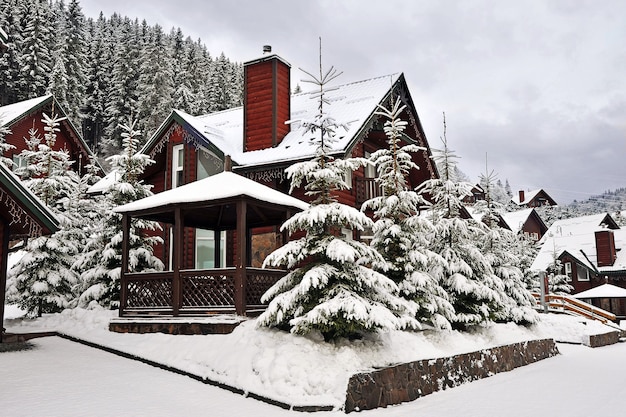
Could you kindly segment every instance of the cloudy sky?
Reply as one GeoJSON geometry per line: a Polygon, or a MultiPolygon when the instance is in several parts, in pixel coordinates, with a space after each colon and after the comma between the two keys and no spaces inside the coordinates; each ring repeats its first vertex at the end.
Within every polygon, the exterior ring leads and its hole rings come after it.
{"type": "Polygon", "coordinates": [[[165,30],[180,26],[184,34],[203,41],[214,57],[222,52],[233,61],[243,62],[261,56],[262,44],[272,45],[273,51],[292,64],[293,84],[304,78],[298,67],[314,72],[318,67],[319,40],[321,36],[324,66],[332,65],[344,73],[337,81],[344,83],[400,72],[404,73],[431,147],[438,148],[443,130],[441,114],[446,113],[448,143],[460,157],[460,167],[474,182],[485,169],[485,161],[503,182],[508,179],[514,191],[542,188],[562,204],[626,185],[626,2],[619,0],[499,0],[439,1],[405,0],[328,0],[306,1],[282,0],[132,0],[80,0],[85,16],[96,18],[101,10],[107,18],[114,12],[163,26],[165,30]]]}

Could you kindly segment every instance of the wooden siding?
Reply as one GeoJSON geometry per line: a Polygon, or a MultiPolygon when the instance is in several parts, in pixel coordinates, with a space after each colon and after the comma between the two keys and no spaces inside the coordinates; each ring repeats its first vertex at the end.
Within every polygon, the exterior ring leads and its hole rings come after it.
{"type": "Polygon", "coordinates": [[[285,136],[289,131],[290,127],[284,123],[290,118],[290,67],[275,58],[270,60],[249,65],[244,68],[245,75],[244,102],[244,150],[249,151],[259,150],[276,146],[285,136]]]}
{"type": "MultiPolygon", "coordinates": [[[[34,127],[37,131],[39,137],[41,137],[43,142],[44,131],[43,114],[43,110],[38,110],[19,120],[9,127],[12,132],[5,137],[5,142],[16,147],[6,152],[3,156],[10,158],[18,155],[27,148],[25,140],[29,138],[29,130],[34,127]]],[[[82,174],[85,172],[84,168],[89,162],[87,158],[88,151],[79,147],[75,140],[72,139],[72,135],[67,122],[61,122],[60,127],[53,149],[57,150],[66,149],[69,153],[70,159],[74,161],[71,169],[82,174]]]]}

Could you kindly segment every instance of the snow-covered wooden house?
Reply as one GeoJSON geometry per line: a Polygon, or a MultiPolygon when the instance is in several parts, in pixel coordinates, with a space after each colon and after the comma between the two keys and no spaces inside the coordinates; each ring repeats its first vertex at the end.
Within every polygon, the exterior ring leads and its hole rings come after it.
{"type": "MultiPolygon", "coordinates": [[[[58,220],[42,202],[21,184],[20,180],[2,164],[0,164],[0,235],[1,239],[0,250],[0,299],[5,300],[7,264],[9,249],[9,242],[50,234],[58,230],[58,220]]],[[[0,323],[2,323],[4,312],[4,301],[0,305],[0,323]]],[[[2,342],[2,336],[0,332],[0,342],[2,342]]]]}
{"type": "MultiPolygon", "coordinates": [[[[0,107],[0,126],[8,128],[11,132],[5,135],[5,142],[16,147],[6,152],[3,156],[13,159],[16,167],[22,165],[19,155],[27,146],[25,139],[29,138],[31,129],[36,129],[39,136],[43,138],[44,132],[43,113],[51,116],[53,112],[61,117],[66,117],[66,114],[53,95],[47,95],[31,99],[0,107]]],[[[80,174],[84,173],[85,167],[89,162],[92,152],[71,120],[67,118],[61,121],[54,146],[55,150],[66,149],[74,163],[72,168],[80,174]]]]}
{"type": "Polygon", "coordinates": [[[528,207],[555,206],[557,205],[556,201],[551,197],[548,194],[545,190],[541,189],[528,191],[520,190],[517,195],[510,200],[515,204],[521,207],[528,207]]]}
{"type": "MultiPolygon", "coordinates": [[[[584,216],[568,219],[558,220],[553,223],[540,241],[541,248],[531,267],[532,270],[545,271],[555,258],[561,262],[563,274],[568,276],[569,283],[574,287],[572,295],[609,283],[619,287],[626,288],[626,249],[626,229],[621,229],[612,216],[606,212],[600,214],[584,216]]],[[[620,317],[626,316],[626,298],[612,300],[607,298],[592,300],[594,305],[612,312],[620,317]]]]}
{"type": "MultiPolygon", "coordinates": [[[[148,314],[185,315],[221,311],[248,314],[259,307],[260,295],[286,272],[259,269],[266,256],[282,244],[285,238],[279,228],[286,215],[301,209],[309,198],[301,188],[288,197],[290,183],[284,170],[294,163],[312,159],[316,149],[300,120],[312,120],[319,110],[316,92],[291,93],[289,63],[274,53],[244,63],[244,102],[242,107],[196,117],[174,109],[141,151],[157,162],[145,170],[142,180],[154,186],[155,202],[162,194],[165,202],[154,207],[140,209],[131,205],[121,208],[126,218],[139,217],[162,222],[164,245],[155,248],[155,254],[163,260],[166,270],[162,273],[134,274],[123,272],[120,316],[139,316],[148,314]],[[263,195],[250,195],[233,187],[230,194],[212,181],[234,176],[266,188],[267,198],[274,192],[293,199],[291,203],[263,201],[263,195]],[[199,194],[183,196],[173,192],[178,188],[186,194],[199,194]],[[223,170],[232,166],[232,174],[225,176],[223,170]],[[202,191],[206,196],[196,201],[202,191]]],[[[420,169],[410,173],[411,187],[438,176],[429,147],[403,74],[395,74],[333,87],[325,96],[331,102],[325,109],[340,124],[345,124],[347,129],[338,133],[330,154],[336,157],[366,157],[377,150],[388,146],[383,128],[385,121],[377,113],[379,105],[389,107],[398,96],[407,107],[401,118],[409,123],[403,140],[425,148],[413,156],[420,169]]],[[[355,172],[348,178],[351,188],[337,194],[339,202],[359,208],[364,201],[381,192],[375,182],[375,167],[368,167],[355,172]]],[[[354,238],[366,238],[345,230],[354,238]]]]}
{"type": "Polygon", "coordinates": [[[512,231],[519,234],[524,234],[536,241],[541,239],[548,229],[547,225],[545,223],[534,208],[527,208],[525,209],[504,213],[500,216],[502,221],[502,225],[512,231]]]}
{"type": "MultiPolygon", "coordinates": [[[[279,56],[271,53],[244,63],[244,106],[201,116],[192,116],[175,109],[141,150],[157,162],[148,168],[143,179],[154,186],[153,192],[158,193],[223,172],[225,156],[231,156],[234,172],[287,194],[290,187],[284,169],[296,162],[311,159],[316,149],[299,121],[312,119],[318,110],[317,92],[290,93],[291,65],[279,56]]],[[[394,74],[333,87],[327,94],[330,103],[325,109],[338,123],[347,125],[347,131],[338,130],[338,141],[332,146],[332,154],[337,157],[352,156],[366,157],[377,150],[388,146],[383,129],[384,120],[375,114],[378,105],[389,107],[392,99],[399,97],[407,107],[401,118],[409,123],[404,140],[425,148],[413,157],[420,169],[411,172],[410,182],[413,187],[438,175],[432,159],[429,146],[403,74],[394,74]]],[[[187,245],[183,266],[189,268],[214,265],[213,252],[205,248],[215,246],[212,235],[201,230],[185,230],[185,241],[187,245]]],[[[363,202],[380,192],[374,181],[375,168],[370,166],[355,172],[349,180],[352,189],[339,193],[339,201],[359,208],[363,202]]],[[[259,267],[264,258],[280,244],[280,236],[275,227],[254,230],[250,263],[259,267]]],[[[220,237],[223,250],[221,265],[233,263],[234,239],[225,232],[220,237]]],[[[162,236],[166,244],[156,252],[167,265],[171,264],[169,246],[171,231],[165,228],[162,236]]],[[[309,200],[302,188],[292,194],[303,201],[309,200]]]]}

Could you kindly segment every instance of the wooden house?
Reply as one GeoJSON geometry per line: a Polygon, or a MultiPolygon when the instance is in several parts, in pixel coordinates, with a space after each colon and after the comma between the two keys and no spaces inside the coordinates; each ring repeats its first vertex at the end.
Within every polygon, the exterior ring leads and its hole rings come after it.
{"type": "MultiPolygon", "coordinates": [[[[225,156],[231,156],[233,172],[285,193],[290,189],[285,169],[296,162],[312,159],[316,148],[311,145],[311,135],[305,131],[302,121],[312,119],[318,112],[316,91],[291,94],[290,78],[291,65],[280,56],[271,53],[244,63],[244,106],[201,116],[193,116],[177,110],[173,111],[141,150],[157,162],[147,169],[143,178],[145,182],[154,186],[153,192],[158,193],[223,172],[225,156]]],[[[401,118],[409,123],[403,141],[421,146],[425,149],[413,156],[420,169],[410,173],[411,186],[415,187],[425,180],[437,177],[436,167],[432,160],[429,146],[403,74],[395,74],[332,87],[326,95],[330,103],[324,108],[338,123],[347,125],[347,130],[338,129],[336,142],[332,145],[331,154],[336,157],[366,157],[377,150],[388,147],[383,127],[386,120],[376,114],[379,105],[389,107],[392,101],[399,97],[407,107],[401,118]]],[[[184,269],[216,265],[211,248],[216,245],[212,233],[202,230],[184,230],[186,249],[183,261],[184,269]]],[[[368,166],[355,172],[348,179],[351,189],[338,193],[339,202],[359,208],[364,201],[379,194],[380,190],[374,181],[376,167],[368,166]]],[[[276,227],[253,230],[252,241],[252,265],[260,266],[265,256],[282,243],[276,227]]],[[[221,265],[232,265],[234,257],[234,237],[225,232],[220,237],[221,265]]],[[[171,268],[171,252],[168,248],[172,233],[171,228],[165,227],[162,233],[165,244],[154,252],[171,268]]],[[[292,196],[308,201],[303,189],[296,189],[292,196]]]]}
{"type": "MultiPolygon", "coordinates": [[[[65,118],[66,114],[52,94],[40,97],[11,104],[0,107],[0,126],[10,129],[10,133],[5,136],[5,142],[14,146],[15,148],[6,152],[4,156],[13,159],[16,167],[23,164],[18,155],[27,147],[25,139],[29,138],[29,129],[36,129],[41,138],[44,133],[43,112],[50,116],[54,113],[65,118]]],[[[66,118],[61,121],[54,146],[55,150],[66,149],[74,163],[72,168],[80,174],[85,173],[85,168],[93,154],[70,119],[66,118]]]]}
{"type": "MultiPolygon", "coordinates": [[[[607,213],[597,214],[555,221],[550,227],[540,242],[541,247],[538,254],[531,267],[532,270],[545,271],[549,265],[553,263],[555,258],[561,261],[563,274],[568,276],[570,284],[574,287],[573,295],[608,283],[626,289],[626,250],[626,229],[621,229],[611,215],[607,213]]],[[[599,307],[612,312],[622,318],[626,317],[626,300],[622,298],[617,300],[597,298],[592,300],[593,304],[599,307]]]]}
{"type": "MultiPolygon", "coordinates": [[[[9,242],[54,233],[59,229],[58,220],[41,201],[22,185],[18,178],[0,163],[0,235],[2,239],[0,247],[0,300],[5,300],[7,265],[9,250],[9,242]]],[[[0,305],[0,323],[2,323],[4,315],[4,301],[0,305]]],[[[2,335],[4,328],[0,334],[0,342],[2,342],[2,335]]]]}
{"type": "Polygon", "coordinates": [[[517,196],[514,196],[511,200],[513,203],[521,207],[539,207],[548,205],[551,206],[556,206],[557,204],[554,199],[547,194],[547,192],[542,189],[535,190],[528,191],[520,190],[517,196]]]}
{"type": "Polygon", "coordinates": [[[540,240],[547,231],[548,227],[534,208],[529,208],[501,214],[501,225],[516,233],[525,235],[536,241],[540,240]]]}

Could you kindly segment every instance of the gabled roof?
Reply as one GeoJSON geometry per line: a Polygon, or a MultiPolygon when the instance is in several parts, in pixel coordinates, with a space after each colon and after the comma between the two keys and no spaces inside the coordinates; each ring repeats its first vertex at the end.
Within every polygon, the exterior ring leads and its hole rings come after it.
{"type": "Polygon", "coordinates": [[[522,229],[524,225],[528,220],[534,210],[533,208],[526,209],[510,212],[503,213],[501,216],[503,220],[510,230],[517,233],[522,229]]]}
{"type": "MultiPolygon", "coordinates": [[[[65,111],[52,94],[42,96],[3,106],[0,107],[0,126],[10,127],[29,114],[38,110],[49,104],[54,104],[54,107],[60,116],[67,117],[65,111]]],[[[88,157],[93,157],[93,160],[103,172],[102,168],[83,138],[70,119],[66,118],[63,122],[68,124],[72,134],[87,154],[88,157]]]]}
{"type": "MultiPolygon", "coordinates": [[[[312,120],[317,114],[318,110],[317,91],[295,94],[291,96],[291,130],[276,147],[247,152],[243,152],[243,141],[244,115],[243,106],[202,116],[193,116],[175,109],[143,148],[140,152],[150,155],[163,134],[174,120],[189,129],[194,141],[221,156],[229,153],[234,164],[240,167],[251,167],[309,159],[314,156],[315,147],[310,145],[313,135],[305,131],[301,121],[312,120]]],[[[367,128],[367,123],[373,119],[378,104],[386,104],[393,89],[406,85],[403,74],[394,74],[346,84],[329,89],[326,96],[330,103],[325,108],[339,124],[344,124],[348,127],[347,131],[339,129],[336,136],[338,140],[331,146],[331,153],[338,154],[344,153],[352,147],[367,128]]]]}
{"type": "Polygon", "coordinates": [[[584,216],[568,219],[558,220],[553,223],[540,241],[541,248],[531,267],[532,270],[544,270],[552,263],[555,252],[558,259],[565,252],[575,259],[581,264],[592,270],[597,270],[604,273],[626,270],[626,251],[618,249],[616,262],[611,266],[597,267],[597,259],[595,235],[596,231],[609,229],[613,230],[616,249],[626,247],[626,230],[620,229],[609,213],[600,213],[600,214],[584,216]]]}
{"type": "MultiPolygon", "coordinates": [[[[59,227],[59,223],[55,216],[47,207],[43,202],[22,185],[21,181],[8,169],[2,164],[0,164],[0,183],[3,189],[10,194],[25,211],[29,213],[40,226],[45,234],[53,233],[57,231],[59,227]]],[[[19,226],[19,220],[24,220],[13,218],[11,228],[15,228],[19,226]]],[[[3,201],[4,206],[8,206],[9,202],[3,201]]],[[[20,234],[27,231],[17,232],[20,234]]]]}
{"type": "Polygon", "coordinates": [[[536,190],[524,191],[524,201],[520,201],[519,194],[513,196],[511,200],[514,203],[518,205],[526,205],[533,201],[539,194],[544,194],[549,201],[550,201],[550,205],[556,205],[556,202],[542,189],[538,189],[536,190]]]}
{"type": "Polygon", "coordinates": [[[626,289],[610,284],[606,283],[604,284],[590,289],[573,295],[573,297],[580,299],[605,298],[626,298],[626,289]]]}

